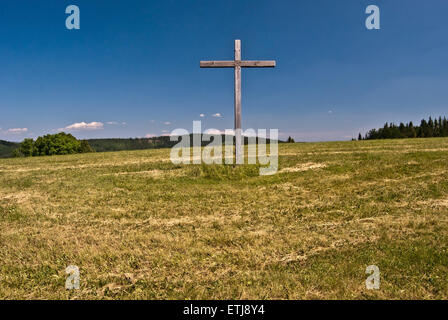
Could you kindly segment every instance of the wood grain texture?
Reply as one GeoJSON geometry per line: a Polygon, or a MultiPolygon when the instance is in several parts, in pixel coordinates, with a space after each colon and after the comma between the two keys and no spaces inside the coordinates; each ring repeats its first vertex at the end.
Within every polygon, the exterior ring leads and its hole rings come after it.
{"type": "Polygon", "coordinates": [[[241,67],[246,68],[274,68],[276,65],[276,61],[241,61],[240,64],[241,67]]]}
{"type": "Polygon", "coordinates": [[[200,61],[200,67],[203,68],[233,68],[237,66],[239,66],[243,68],[272,68],[276,66],[276,61],[242,61],[236,60],[238,61],[200,61]]]}
{"type": "Polygon", "coordinates": [[[203,68],[234,68],[235,66],[235,61],[200,61],[200,67],[203,68]]]}
{"type": "Polygon", "coordinates": [[[235,48],[234,52],[235,58],[235,63],[236,63],[234,72],[235,76],[234,85],[235,83],[235,99],[234,103],[235,123],[234,122],[235,128],[235,135],[236,141],[235,145],[236,149],[236,163],[241,164],[244,162],[242,150],[241,117],[241,67],[239,64],[241,61],[241,40],[235,40],[235,48]]]}

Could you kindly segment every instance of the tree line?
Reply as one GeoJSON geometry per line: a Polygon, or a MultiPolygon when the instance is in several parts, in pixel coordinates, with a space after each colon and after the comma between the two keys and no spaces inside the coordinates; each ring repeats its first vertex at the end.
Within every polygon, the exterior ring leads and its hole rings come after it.
{"type": "MultiPolygon", "coordinates": [[[[9,142],[0,140],[0,158],[7,157],[25,157],[55,155],[63,155],[81,153],[132,150],[157,149],[162,148],[170,148],[177,144],[177,139],[171,141],[170,136],[164,136],[148,138],[122,138],[100,139],[78,140],[73,135],[62,132],[57,134],[50,134],[40,137],[35,140],[30,138],[18,143],[9,142]]],[[[201,142],[202,147],[207,145],[214,139],[211,135],[201,134],[198,138],[201,142]]],[[[270,139],[256,138],[257,143],[270,143],[270,139]]],[[[249,144],[249,138],[244,136],[244,144],[249,144]]],[[[190,140],[192,146],[194,135],[190,133],[190,140]]],[[[295,140],[289,137],[287,142],[293,143],[295,140]]],[[[225,139],[224,134],[219,137],[225,139]]],[[[232,137],[234,144],[236,137],[232,137]]],[[[279,144],[285,142],[278,140],[279,144]]]]}
{"type": "Polygon", "coordinates": [[[372,129],[366,133],[364,137],[359,132],[358,140],[388,139],[417,138],[442,137],[448,137],[448,121],[445,117],[441,117],[433,119],[430,116],[427,122],[424,118],[421,122],[419,126],[415,126],[412,121],[405,124],[401,122],[398,126],[394,123],[388,123],[386,122],[383,128],[376,129],[372,129]]]}

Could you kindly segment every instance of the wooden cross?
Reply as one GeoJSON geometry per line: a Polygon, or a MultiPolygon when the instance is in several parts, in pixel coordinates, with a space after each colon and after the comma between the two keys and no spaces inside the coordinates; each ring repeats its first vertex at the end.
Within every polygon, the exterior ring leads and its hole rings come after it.
{"type": "Polygon", "coordinates": [[[241,113],[241,68],[272,68],[276,66],[276,61],[241,61],[241,40],[235,40],[235,57],[234,61],[200,61],[200,68],[234,68],[235,89],[234,104],[235,120],[234,120],[236,144],[236,164],[244,164],[243,152],[241,142],[242,142],[241,113]]]}

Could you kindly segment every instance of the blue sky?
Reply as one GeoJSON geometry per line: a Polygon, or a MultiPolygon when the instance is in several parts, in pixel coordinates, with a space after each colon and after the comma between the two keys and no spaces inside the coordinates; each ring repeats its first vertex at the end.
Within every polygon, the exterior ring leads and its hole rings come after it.
{"type": "Polygon", "coordinates": [[[1,2],[0,10],[0,139],[16,141],[64,129],[81,138],[112,137],[140,137],[165,134],[176,128],[192,129],[192,120],[203,120],[202,128],[233,129],[233,69],[199,69],[199,60],[229,60],[233,58],[234,39],[242,39],[242,59],[276,59],[276,69],[243,69],[243,128],[278,128],[283,136],[290,135],[301,141],[346,140],[385,122],[416,121],[429,116],[448,115],[448,24],[446,20],[448,2],[444,0],[369,0],[293,0],[159,1],[14,0],[1,2]],[[370,4],[378,5],[381,11],[381,30],[367,30],[365,26],[365,8],[370,4]],[[81,30],[68,30],[65,26],[65,8],[72,3],[79,6],[81,14],[81,30]]]}

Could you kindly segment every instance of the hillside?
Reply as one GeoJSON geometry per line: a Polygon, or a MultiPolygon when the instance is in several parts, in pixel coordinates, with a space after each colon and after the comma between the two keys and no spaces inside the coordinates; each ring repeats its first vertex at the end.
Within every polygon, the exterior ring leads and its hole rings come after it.
{"type": "MultiPolygon", "coordinates": [[[[119,151],[130,150],[143,150],[148,149],[171,148],[179,142],[175,141],[171,141],[169,136],[158,136],[160,137],[146,138],[133,138],[121,139],[117,138],[105,139],[89,139],[87,140],[91,147],[97,152],[119,151]]],[[[211,139],[210,135],[202,134],[200,139],[203,140],[202,145],[204,146],[208,144],[211,139]]],[[[193,134],[190,134],[190,145],[193,145],[193,134]]],[[[246,144],[248,143],[248,139],[249,138],[245,137],[244,142],[246,144]]],[[[224,142],[225,135],[221,135],[222,138],[224,142]]],[[[269,144],[270,140],[265,139],[269,144]]],[[[278,141],[281,143],[284,141],[278,141]]]]}
{"type": "Polygon", "coordinates": [[[19,143],[10,142],[6,141],[0,140],[0,158],[8,158],[13,156],[12,154],[15,149],[18,148],[19,144],[19,143]]]}
{"type": "Polygon", "coordinates": [[[173,165],[169,159],[170,149],[101,153],[0,160],[0,299],[90,299],[113,298],[156,299],[276,299],[328,298],[333,299],[448,299],[448,286],[448,138],[292,144],[280,144],[280,172],[273,176],[259,176],[256,166],[173,165]],[[71,292],[65,289],[65,268],[69,265],[78,265],[81,275],[81,290],[71,292]],[[381,274],[381,290],[368,291],[365,287],[366,267],[373,264],[379,267],[381,274]]]}
{"type": "Polygon", "coordinates": [[[154,138],[125,138],[93,139],[89,139],[87,140],[91,147],[97,152],[121,151],[128,150],[139,150],[160,148],[169,147],[175,144],[170,142],[168,137],[156,137],[154,138]]]}

